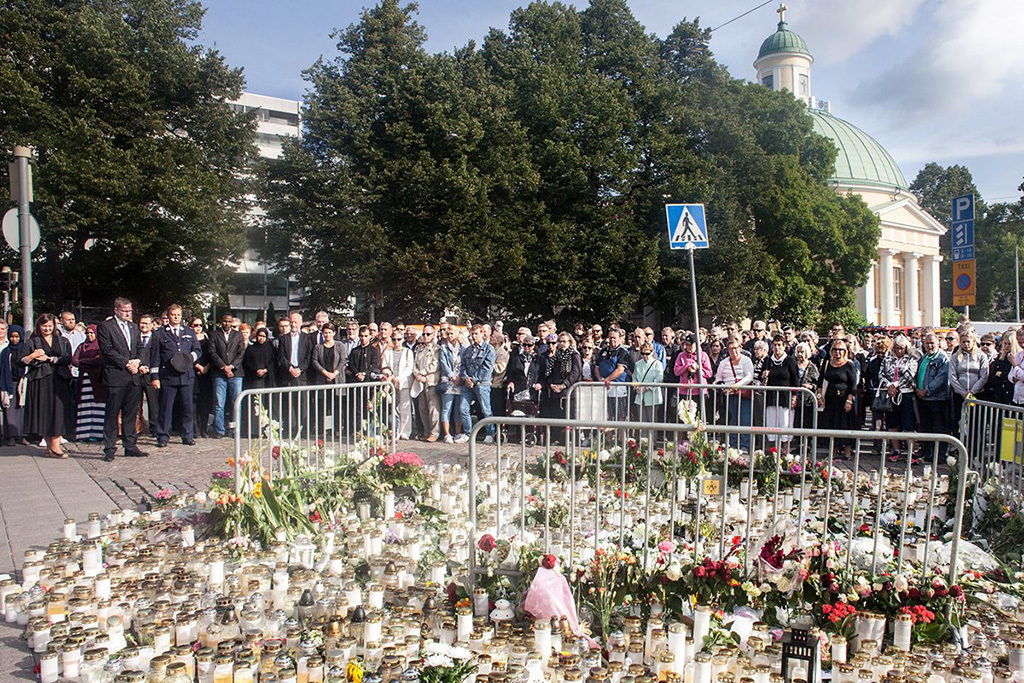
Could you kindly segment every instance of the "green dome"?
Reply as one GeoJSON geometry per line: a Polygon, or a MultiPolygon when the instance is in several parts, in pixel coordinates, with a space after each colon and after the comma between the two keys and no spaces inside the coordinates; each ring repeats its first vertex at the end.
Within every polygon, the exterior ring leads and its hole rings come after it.
{"type": "Polygon", "coordinates": [[[895,188],[905,190],[910,189],[902,172],[893,158],[876,140],[852,124],[813,107],[809,111],[812,117],[814,131],[830,139],[838,149],[835,170],[832,180],[840,184],[865,185],[891,189],[895,188]]]}
{"type": "Polygon", "coordinates": [[[780,21],[778,25],[777,31],[764,40],[760,48],[758,55],[758,60],[770,54],[781,53],[796,53],[810,55],[809,51],[804,40],[797,34],[789,30],[785,21],[780,21]]]}

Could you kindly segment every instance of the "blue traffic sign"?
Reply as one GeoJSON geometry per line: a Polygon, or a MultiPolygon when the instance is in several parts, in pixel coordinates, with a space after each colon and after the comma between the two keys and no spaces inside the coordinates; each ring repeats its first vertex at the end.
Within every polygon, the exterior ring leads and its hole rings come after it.
{"type": "Polygon", "coordinates": [[[968,194],[952,198],[952,206],[951,221],[954,223],[966,220],[973,220],[975,217],[975,198],[973,194],[968,194]]]}
{"type": "Polygon", "coordinates": [[[671,249],[705,249],[709,246],[704,204],[665,204],[669,239],[671,249]]]}
{"type": "Polygon", "coordinates": [[[958,247],[954,246],[952,250],[953,257],[953,261],[963,261],[975,259],[975,247],[973,246],[958,247]]]}
{"type": "Polygon", "coordinates": [[[952,244],[953,248],[960,247],[974,246],[974,219],[955,222],[952,225],[953,234],[952,235],[952,244]]]}

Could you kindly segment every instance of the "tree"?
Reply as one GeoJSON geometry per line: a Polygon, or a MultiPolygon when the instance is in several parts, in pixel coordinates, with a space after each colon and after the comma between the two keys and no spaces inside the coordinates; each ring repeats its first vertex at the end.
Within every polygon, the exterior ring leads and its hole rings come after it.
{"type": "Polygon", "coordinates": [[[424,29],[414,20],[415,7],[382,0],[355,24],[335,34],[340,54],[316,63],[305,73],[311,87],[304,114],[307,134],[287,147],[282,162],[267,166],[265,193],[277,240],[270,250],[326,305],[339,304],[350,296],[383,290],[386,313],[434,314],[452,306],[477,316],[498,309],[530,318],[558,313],[589,318],[620,318],[648,302],[670,311],[689,296],[689,275],[681,253],[668,251],[664,209],[665,199],[705,202],[713,231],[712,248],[698,258],[703,309],[713,317],[773,315],[803,324],[815,322],[821,309],[851,304],[851,289],[864,282],[878,236],[878,219],[856,198],[836,196],[826,185],[837,150],[815,133],[805,108],[790,95],[734,80],[707,50],[709,31],[684,20],[665,41],[646,33],[623,0],[594,0],[582,11],[561,3],[534,2],[511,13],[508,31],[490,30],[479,50],[472,43],[452,54],[426,54],[424,29]]]}
{"type": "MultiPolygon", "coordinates": [[[[931,161],[923,167],[909,187],[916,196],[921,206],[947,227],[947,233],[940,238],[940,251],[945,257],[940,265],[940,297],[942,306],[952,306],[951,213],[953,197],[969,194],[975,194],[975,213],[978,220],[986,213],[986,207],[967,167],[960,165],[943,166],[931,161]]],[[[976,230],[976,242],[980,242],[983,238],[980,231],[976,230]]]]}
{"type": "Polygon", "coordinates": [[[106,304],[116,294],[133,297],[141,308],[174,299],[190,300],[220,283],[244,248],[246,171],[254,156],[254,115],[233,112],[223,101],[239,96],[244,82],[240,70],[229,68],[219,54],[196,44],[204,11],[195,0],[13,0],[0,9],[0,113],[0,144],[7,149],[18,143],[36,148],[34,210],[44,235],[35,257],[36,295],[60,306],[73,299],[106,304]]]}
{"type": "Polygon", "coordinates": [[[1024,206],[1020,203],[1010,204],[1000,203],[989,206],[983,217],[976,223],[976,251],[980,274],[977,284],[977,314],[972,306],[973,319],[1015,321],[1017,312],[1015,278],[1015,246],[1024,252],[1024,206]]]}

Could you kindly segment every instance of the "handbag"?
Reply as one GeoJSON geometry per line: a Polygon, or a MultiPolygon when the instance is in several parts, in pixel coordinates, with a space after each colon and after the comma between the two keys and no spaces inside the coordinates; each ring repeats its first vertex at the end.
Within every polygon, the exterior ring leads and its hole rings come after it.
{"type": "Polygon", "coordinates": [[[882,412],[886,413],[891,412],[895,409],[895,405],[892,399],[890,398],[886,387],[879,387],[875,389],[875,394],[872,400],[871,405],[872,412],[882,412]]]}

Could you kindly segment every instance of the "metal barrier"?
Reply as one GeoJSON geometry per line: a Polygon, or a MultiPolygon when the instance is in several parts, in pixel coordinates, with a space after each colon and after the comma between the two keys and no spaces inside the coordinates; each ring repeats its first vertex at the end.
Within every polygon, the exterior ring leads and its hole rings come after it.
{"type": "Polygon", "coordinates": [[[1021,494],[1024,490],[1024,406],[1002,404],[979,400],[968,396],[964,401],[960,418],[959,433],[970,457],[970,466],[977,474],[980,484],[984,484],[990,477],[996,476],[1006,490],[1021,494]]]}
{"type": "Polygon", "coordinates": [[[371,456],[395,451],[397,443],[397,404],[394,386],[389,381],[332,385],[316,385],[243,390],[235,400],[234,469],[236,491],[239,487],[240,465],[244,453],[259,460],[271,479],[282,474],[278,471],[280,458],[274,456],[276,448],[299,449],[307,466],[317,470],[327,468],[340,459],[364,459],[371,456]]]}
{"type": "MultiPolygon", "coordinates": [[[[817,429],[819,409],[816,393],[805,387],[784,387],[757,385],[654,383],[614,382],[607,386],[602,382],[580,382],[568,388],[564,401],[565,419],[679,423],[678,406],[680,401],[691,400],[698,409],[690,411],[688,418],[720,426],[764,427],[786,429],[791,427],[817,429]]],[[[731,445],[749,450],[751,445],[749,436],[736,433],[731,445]]],[[[755,448],[767,448],[763,437],[753,443],[755,448]]],[[[655,437],[664,442],[667,430],[657,430],[655,437]]],[[[592,435],[581,431],[580,435],[585,444],[592,435]]]]}
{"type": "MultiPolygon", "coordinates": [[[[902,571],[905,558],[917,559],[926,575],[938,555],[933,546],[934,519],[948,521],[938,498],[949,490],[940,490],[939,471],[947,448],[958,453],[959,481],[964,481],[967,457],[963,443],[945,434],[915,435],[916,443],[931,444],[931,462],[915,474],[912,452],[892,465],[887,464],[889,442],[907,437],[904,433],[744,427],[646,422],[582,421],[502,417],[484,419],[474,425],[469,443],[470,576],[474,582],[477,570],[477,540],[482,530],[502,537],[528,538],[526,525],[529,476],[526,445],[521,444],[510,454],[498,428],[492,475],[486,483],[487,494],[483,504],[494,508],[480,523],[477,498],[481,446],[476,443],[477,432],[489,425],[542,430],[547,438],[536,482],[543,487],[543,547],[574,566],[578,546],[595,548],[603,538],[618,536],[618,547],[623,547],[636,519],[644,521],[642,539],[631,539],[642,552],[642,567],[649,567],[652,535],[660,531],[692,545],[695,559],[726,557],[727,539],[738,535],[744,550],[744,574],[754,578],[751,556],[758,548],[754,530],[774,532],[792,525],[798,547],[813,536],[823,545],[834,542],[840,569],[849,577],[855,565],[876,575],[884,570],[902,571]],[[804,444],[785,469],[778,454],[747,456],[722,446],[735,434],[789,436],[804,444]],[[701,437],[723,456],[707,475],[690,478],[680,475],[686,454],[701,437]],[[551,434],[588,430],[598,433],[598,441],[585,450],[571,437],[559,463],[554,465],[551,434]],[[552,487],[561,487],[560,497],[568,499],[568,513],[561,529],[551,528],[552,487]],[[653,448],[655,432],[671,432],[675,455],[653,448]],[[835,451],[847,443],[853,448],[849,471],[835,467],[835,451]],[[827,455],[817,470],[814,449],[805,445],[816,441],[827,445],[827,455]],[[631,504],[623,494],[629,482],[643,481],[639,493],[631,504]],[[815,506],[822,526],[807,527],[809,506],[815,506]],[[793,489],[784,492],[780,487],[782,476],[793,489]],[[754,495],[764,485],[771,496],[754,495]],[[856,540],[859,533],[871,539],[862,544],[856,540]],[[553,466],[563,469],[559,477],[553,477],[553,466]],[[883,531],[894,537],[895,543],[883,537],[883,531]]],[[[964,486],[957,487],[949,555],[949,581],[955,582],[964,503],[964,486]]]]}

